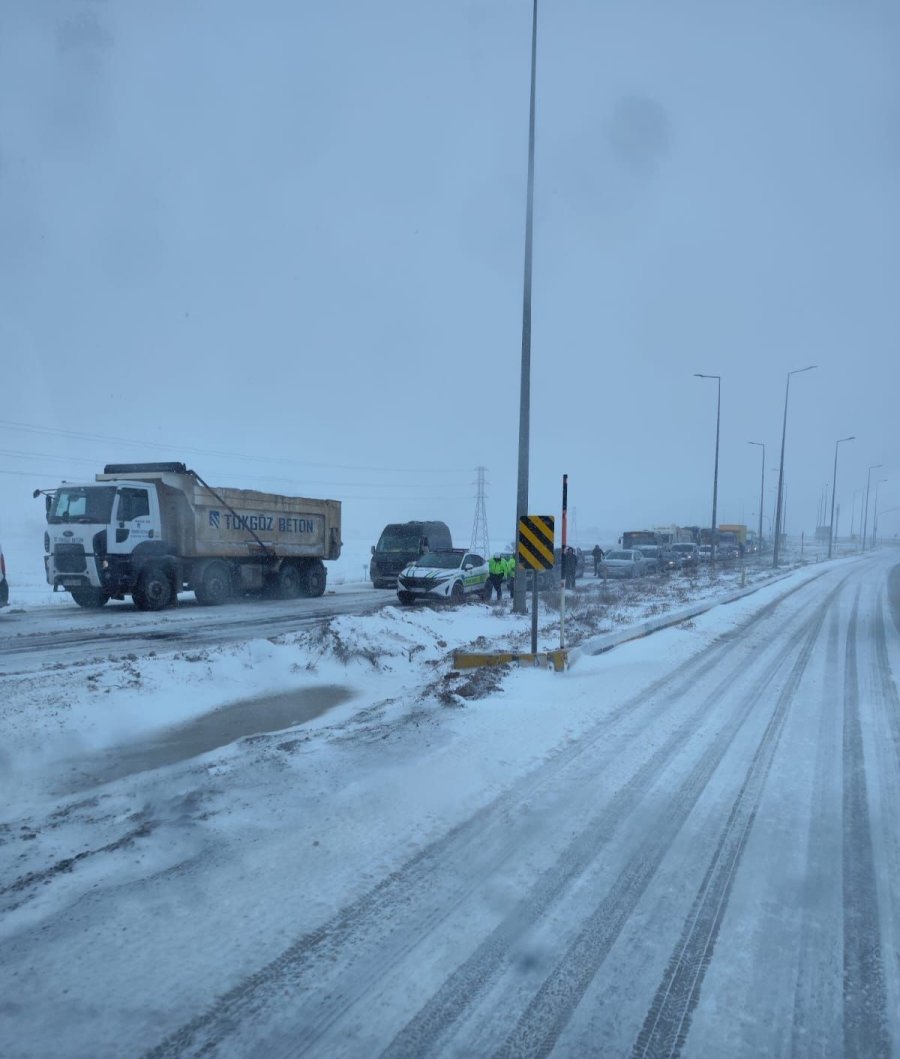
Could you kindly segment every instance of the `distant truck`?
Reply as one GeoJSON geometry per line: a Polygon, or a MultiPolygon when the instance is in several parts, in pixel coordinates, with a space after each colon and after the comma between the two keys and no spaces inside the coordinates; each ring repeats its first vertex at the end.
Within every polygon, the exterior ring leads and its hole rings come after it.
{"type": "Polygon", "coordinates": [[[626,531],[622,534],[621,543],[622,550],[630,550],[642,545],[659,545],[663,543],[657,531],[643,530],[641,531],[626,531]]]}
{"type": "Polygon", "coordinates": [[[747,540],[748,528],[745,524],[720,524],[718,528],[719,532],[719,540],[723,539],[723,535],[734,535],[728,540],[734,540],[737,544],[745,545],[747,540]]]}
{"type": "Polygon", "coordinates": [[[341,550],[341,502],[295,497],[231,488],[214,489],[182,462],[108,464],[91,484],[62,484],[45,493],[48,529],[43,536],[47,581],[55,590],[67,590],[80,607],[96,608],[130,593],[137,608],[155,611],[174,604],[180,591],[192,589],[199,604],[216,605],[247,591],[270,591],[281,599],[323,595],[326,584],[325,561],[339,558],[341,550]]]}
{"type": "Polygon", "coordinates": [[[372,557],[370,563],[370,577],[375,588],[396,588],[400,572],[412,561],[427,551],[449,551],[453,548],[450,530],[443,521],[414,521],[403,523],[393,523],[385,526],[376,545],[372,546],[372,557]]]}
{"type": "Polygon", "coordinates": [[[676,543],[696,543],[695,527],[681,527],[676,524],[656,527],[655,531],[660,545],[670,546],[676,543]]]}

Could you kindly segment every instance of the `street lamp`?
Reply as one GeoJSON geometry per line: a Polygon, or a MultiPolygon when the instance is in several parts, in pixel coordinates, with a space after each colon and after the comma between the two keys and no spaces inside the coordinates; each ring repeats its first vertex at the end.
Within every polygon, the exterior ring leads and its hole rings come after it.
{"type": "Polygon", "coordinates": [[[714,475],[711,537],[711,547],[710,558],[712,563],[716,562],[717,514],[717,486],[719,451],[720,417],[721,395],[721,376],[698,373],[694,373],[695,377],[717,380],[717,418],[714,475]]]}
{"type": "Polygon", "coordinates": [[[862,550],[866,550],[866,545],[868,521],[869,500],[871,480],[871,471],[882,467],[884,465],[873,465],[868,468],[867,477],[867,484],[866,488],[862,540],[862,550]]]}
{"type": "Polygon", "coordinates": [[[761,477],[759,522],[758,537],[758,548],[762,548],[762,530],[764,497],[765,469],[765,444],[759,442],[751,441],[747,444],[762,447],[762,468],[761,477]]]}
{"type": "Polygon", "coordinates": [[[875,548],[876,542],[878,509],[878,487],[883,483],[887,482],[887,479],[881,479],[876,482],[875,501],[874,500],[873,522],[872,545],[875,548]]]}
{"type": "MultiPolygon", "coordinates": [[[[514,537],[515,545],[518,549],[519,520],[528,514],[530,418],[531,307],[532,279],[534,159],[535,123],[537,10],[537,0],[533,0],[528,158],[527,169],[526,222],[520,396],[517,497],[517,518],[514,537]]],[[[525,576],[515,577],[513,609],[515,613],[522,614],[526,613],[525,594],[525,576]]]]}
{"type": "Polygon", "coordinates": [[[776,508],[775,525],[775,534],[773,546],[773,567],[777,567],[778,563],[780,538],[783,514],[783,482],[787,415],[790,380],[792,375],[812,370],[818,366],[812,365],[804,368],[791,371],[787,373],[783,421],[783,428],[776,508]]]}
{"type": "Polygon", "coordinates": [[[835,505],[838,446],[845,441],[855,440],[855,436],[849,436],[836,441],[835,446],[834,466],[832,484],[832,496],[831,511],[829,529],[829,535],[828,558],[831,559],[834,533],[834,517],[835,505]]]}

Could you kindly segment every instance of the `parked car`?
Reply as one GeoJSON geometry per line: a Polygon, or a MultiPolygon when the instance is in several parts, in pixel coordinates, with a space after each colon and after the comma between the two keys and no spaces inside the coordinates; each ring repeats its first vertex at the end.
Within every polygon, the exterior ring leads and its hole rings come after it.
{"type": "Polygon", "coordinates": [[[645,558],[645,572],[657,572],[660,568],[660,554],[661,548],[657,545],[637,545],[634,550],[639,552],[645,558]]]}
{"type": "Polygon", "coordinates": [[[489,570],[488,561],[480,555],[461,549],[450,549],[439,551],[430,551],[406,565],[399,575],[398,598],[401,604],[410,604],[422,599],[445,600],[460,603],[469,598],[486,599],[489,570]]]}
{"type": "Polygon", "coordinates": [[[699,547],[699,557],[701,562],[706,563],[711,562],[711,545],[707,544],[701,544],[699,547]]]}
{"type": "Polygon", "coordinates": [[[637,578],[647,572],[648,562],[639,550],[635,549],[628,550],[614,550],[607,552],[605,557],[601,564],[601,576],[612,578],[637,578]]]}
{"type": "Polygon", "coordinates": [[[0,545],[0,607],[8,605],[9,599],[9,589],[6,574],[6,569],[5,558],[2,549],[0,545]]]}
{"type": "Polygon", "coordinates": [[[679,542],[672,545],[672,550],[681,568],[684,569],[696,568],[700,561],[700,552],[698,546],[694,543],[679,542]]]}
{"type": "Polygon", "coordinates": [[[660,548],[659,558],[660,564],[662,569],[670,571],[680,569],[680,558],[671,545],[665,545],[660,548]]]}

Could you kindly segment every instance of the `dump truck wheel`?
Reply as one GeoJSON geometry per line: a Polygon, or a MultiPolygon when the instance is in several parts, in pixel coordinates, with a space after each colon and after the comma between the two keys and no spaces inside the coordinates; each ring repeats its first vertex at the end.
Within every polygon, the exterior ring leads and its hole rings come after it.
{"type": "Polygon", "coordinates": [[[134,602],[139,609],[153,611],[163,610],[173,602],[174,592],[172,581],[169,572],[161,565],[155,563],[146,567],[139,580],[138,586],[133,595],[134,602]]]}
{"type": "Polygon", "coordinates": [[[319,561],[313,561],[307,565],[304,578],[306,595],[310,597],[319,597],[324,594],[326,585],[326,571],[324,565],[319,561]]]}
{"type": "Polygon", "coordinates": [[[98,609],[102,607],[109,601],[110,597],[107,593],[98,588],[88,587],[70,590],[73,599],[78,606],[87,609],[98,609]]]}
{"type": "Polygon", "coordinates": [[[291,563],[282,564],[278,574],[277,587],[279,599],[290,600],[298,598],[303,592],[303,581],[299,569],[291,563]]]}
{"type": "Polygon", "coordinates": [[[231,575],[227,564],[218,559],[206,564],[201,571],[193,590],[199,604],[209,606],[220,605],[226,602],[232,595],[231,575]]]}

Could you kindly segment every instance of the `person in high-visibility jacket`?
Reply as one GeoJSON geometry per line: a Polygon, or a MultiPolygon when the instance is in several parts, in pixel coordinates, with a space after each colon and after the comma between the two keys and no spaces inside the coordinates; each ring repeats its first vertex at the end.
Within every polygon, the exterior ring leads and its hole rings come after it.
{"type": "Polygon", "coordinates": [[[488,598],[490,602],[494,590],[498,601],[502,598],[502,585],[504,577],[506,573],[506,560],[503,559],[499,552],[495,552],[489,561],[488,598]]]}
{"type": "Polygon", "coordinates": [[[517,563],[515,555],[511,555],[506,561],[506,574],[510,598],[512,599],[514,595],[514,587],[517,567],[517,563]]]}

